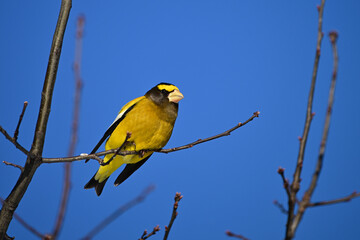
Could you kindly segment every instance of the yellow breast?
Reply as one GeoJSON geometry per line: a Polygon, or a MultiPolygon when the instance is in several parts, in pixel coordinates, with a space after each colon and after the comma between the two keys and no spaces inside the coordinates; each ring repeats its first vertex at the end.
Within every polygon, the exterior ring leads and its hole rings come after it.
{"type": "Polygon", "coordinates": [[[144,98],[140,100],[132,110],[128,112],[124,118],[113,132],[105,145],[106,150],[120,147],[125,140],[127,133],[131,133],[131,136],[128,140],[129,143],[124,150],[156,149],[164,147],[170,138],[174,125],[176,117],[176,114],[169,114],[161,107],[157,105],[147,98],[144,98]]]}

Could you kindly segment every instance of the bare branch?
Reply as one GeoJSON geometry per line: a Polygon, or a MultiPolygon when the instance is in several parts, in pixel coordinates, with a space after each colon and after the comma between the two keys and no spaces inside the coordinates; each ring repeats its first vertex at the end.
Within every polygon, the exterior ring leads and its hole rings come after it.
{"type": "MultiPolygon", "coordinates": [[[[13,216],[22,226],[38,237],[42,239],[46,238],[45,237],[45,235],[41,233],[29,224],[18,215],[19,214],[14,213],[13,216]]],[[[6,204],[4,200],[0,197],[1,204],[4,205],[6,204]]]]}
{"type": "Polygon", "coordinates": [[[115,157],[117,155],[121,152],[121,150],[125,145],[126,144],[128,139],[131,137],[131,133],[127,132],[124,142],[122,144],[116,151],[110,159],[106,162],[102,162],[101,165],[104,166],[110,164],[110,163],[115,157]]]}
{"type": "Polygon", "coordinates": [[[329,205],[339,203],[348,202],[355,198],[360,197],[360,193],[354,192],[353,193],[349,195],[342,198],[332,200],[316,202],[312,203],[308,203],[306,207],[313,207],[329,205]]]}
{"type": "Polygon", "coordinates": [[[140,195],[127,203],[121,206],[116,210],[97,225],[90,231],[88,233],[86,236],[81,239],[85,240],[89,240],[93,238],[96,234],[102,230],[117,218],[125,212],[129,210],[131,208],[145,200],[146,197],[155,189],[155,185],[150,185],[141,192],[140,195]]]}
{"type": "Polygon", "coordinates": [[[287,215],[288,213],[288,212],[283,205],[283,204],[280,203],[276,200],[274,200],[273,203],[276,207],[278,207],[281,212],[287,215]]]}
{"type": "Polygon", "coordinates": [[[175,202],[173,206],[173,209],[171,218],[168,226],[165,226],[165,234],[163,240],[165,240],[167,239],[172,226],[174,221],[178,214],[177,210],[179,201],[184,197],[182,196],[180,192],[179,194],[178,191],[175,195],[175,199],[174,197],[175,202]]]}
{"type": "Polygon", "coordinates": [[[18,135],[19,134],[19,130],[23,117],[27,107],[28,103],[26,100],[23,105],[23,108],[21,113],[19,119],[16,129],[14,133],[14,135],[13,139],[16,141],[17,141],[18,135]]]}
{"type": "Polygon", "coordinates": [[[300,143],[299,150],[295,172],[293,182],[291,186],[292,190],[292,196],[293,200],[297,192],[300,188],[300,178],[304,157],[306,144],[310,127],[311,121],[313,117],[312,107],[315,88],[315,84],[316,82],[318,69],[321,50],[321,44],[323,36],[322,28],[323,14],[325,0],[322,0],[320,7],[318,8],[319,12],[318,23],[318,29],[316,49],[315,58],[312,76],[311,85],[308,98],[308,102],[306,114],[306,119],[302,137],[300,143]]]}
{"type": "Polygon", "coordinates": [[[23,171],[23,167],[19,165],[9,162],[5,161],[3,161],[4,164],[15,167],[21,170],[22,171],[23,171]]]}
{"type": "Polygon", "coordinates": [[[279,167],[277,173],[278,171],[278,173],[281,177],[283,181],[283,186],[286,191],[286,192],[288,196],[289,199],[291,195],[290,194],[289,182],[288,179],[285,178],[284,173],[285,169],[281,167],[279,167]]]}
{"type": "Polygon", "coordinates": [[[45,163],[68,162],[78,161],[88,159],[96,159],[100,164],[104,163],[102,159],[97,157],[102,156],[109,154],[116,153],[123,156],[128,155],[138,154],[140,155],[145,153],[143,152],[153,151],[151,152],[167,153],[187,149],[199,144],[213,140],[222,137],[230,135],[230,133],[252,121],[254,118],[259,117],[260,112],[258,111],[253,113],[253,114],[249,119],[242,123],[238,123],[237,125],[232,128],[214,136],[203,139],[200,139],[191,143],[178,147],[167,149],[148,149],[137,151],[119,151],[118,152],[119,148],[100,152],[93,154],[82,154],[78,156],[61,158],[42,158],[42,162],[45,163]]]}
{"type": "Polygon", "coordinates": [[[21,173],[17,182],[4,204],[0,213],[0,239],[4,238],[13,215],[28,187],[37,169],[40,165],[45,140],[46,130],[51,108],[52,99],[52,95],[56,78],[58,66],[62,48],[62,44],[65,31],[70,11],[72,4],[72,0],[62,0],[61,7],[56,27],[50,52],[49,60],[42,92],[40,107],[32,146],[30,152],[32,156],[28,156],[23,172],[21,173]]]}
{"type": "Polygon", "coordinates": [[[228,230],[225,232],[227,235],[228,236],[233,237],[244,240],[251,240],[239,234],[232,233],[232,232],[228,230]]]}
{"type": "MultiPolygon", "coordinates": [[[[99,162],[100,165],[103,161],[103,159],[99,158],[99,156],[103,156],[107,154],[114,153],[115,153],[117,149],[111,149],[113,150],[102,151],[104,152],[99,152],[95,154],[89,154],[83,153],[77,156],[72,157],[52,158],[42,158],[42,162],[45,163],[51,163],[70,162],[79,161],[89,159],[94,159],[99,162]]],[[[127,151],[125,155],[136,154],[138,153],[135,151],[130,151],[132,152],[127,151]]],[[[122,155],[122,152],[120,152],[119,155],[122,155]]]]}
{"type": "Polygon", "coordinates": [[[222,137],[231,135],[230,134],[230,133],[241,127],[245,125],[249,122],[253,120],[254,118],[259,117],[260,112],[258,111],[256,112],[254,112],[252,116],[249,119],[242,123],[241,122],[232,128],[222,133],[218,134],[214,136],[203,139],[198,139],[197,141],[187,144],[183,146],[178,147],[169,149],[163,149],[156,152],[167,153],[177,151],[185,149],[190,148],[198,144],[199,144],[213,140],[222,137]]]}
{"type": "Polygon", "coordinates": [[[96,160],[100,163],[98,164],[102,164],[104,160],[105,159],[103,159],[99,157],[94,154],[94,156],[90,158],[88,158],[89,160],[92,159],[96,160]]]}
{"type": "MultiPolygon", "coordinates": [[[[77,31],[76,38],[75,55],[74,68],[75,90],[74,105],[72,127],[71,135],[71,139],[69,144],[68,155],[69,157],[75,155],[75,149],[77,144],[78,136],[78,128],[80,109],[81,92],[82,88],[82,82],[80,73],[82,45],[82,41],[83,31],[85,20],[84,16],[79,16],[77,22],[77,31]]],[[[55,240],[58,236],[63,225],[64,220],[68,202],[69,200],[71,184],[71,162],[67,162],[64,166],[64,183],[61,201],[58,213],[58,215],[51,238],[55,240]]]]}
{"type": "Polygon", "coordinates": [[[312,195],[317,185],[318,180],[322,169],[325,150],[326,145],[330,126],[330,122],[332,110],[334,99],[335,88],[336,84],[336,80],[338,68],[338,57],[336,44],[337,34],[338,33],[332,32],[330,34],[330,40],[332,45],[334,62],[330,90],[329,89],[328,103],[323,131],[316,167],[314,172],[312,178],[310,185],[299,204],[299,208],[295,217],[292,224],[292,231],[295,232],[302,218],[306,208],[311,200],[312,195]]]}
{"type": "Polygon", "coordinates": [[[3,129],[0,125],[0,132],[4,135],[6,139],[10,141],[10,142],[14,144],[14,146],[26,155],[29,156],[30,154],[28,150],[27,150],[21,145],[12,137],[7,133],[5,129],[3,129]]]}
{"type": "Polygon", "coordinates": [[[156,232],[160,231],[160,228],[158,224],[157,226],[153,228],[153,231],[148,234],[146,229],[145,231],[144,231],[140,239],[138,240],[145,240],[151,236],[156,234],[156,232]]]}
{"type": "Polygon", "coordinates": [[[315,56],[311,84],[308,99],[305,124],[302,137],[300,139],[300,143],[298,156],[293,181],[290,187],[290,196],[291,196],[288,200],[288,217],[286,225],[286,234],[285,239],[289,240],[293,238],[296,230],[296,226],[292,224],[293,222],[296,200],[296,195],[300,188],[300,178],[303,165],[305,151],[308,135],[310,129],[311,121],[313,117],[312,109],[313,99],[315,89],[315,85],[317,77],[319,62],[321,51],[321,44],[323,36],[322,28],[324,5],[326,0],[322,0],[321,4],[318,8],[319,15],[318,16],[318,25],[317,40],[315,56]]]}
{"type": "Polygon", "coordinates": [[[313,175],[311,183],[307,192],[308,195],[311,196],[316,186],[322,167],[328,135],[330,126],[330,122],[334,97],[336,83],[336,79],[338,68],[338,57],[336,43],[337,37],[337,33],[335,32],[331,32],[330,35],[333,51],[334,62],[332,78],[331,83],[328,100],[328,104],[326,114],[322,138],[320,145],[320,147],[317,164],[315,171],[313,175]]]}

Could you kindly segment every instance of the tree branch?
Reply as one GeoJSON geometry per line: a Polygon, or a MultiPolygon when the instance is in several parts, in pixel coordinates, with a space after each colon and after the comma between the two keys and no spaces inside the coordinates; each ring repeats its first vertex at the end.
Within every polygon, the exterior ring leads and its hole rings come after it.
{"type": "Polygon", "coordinates": [[[21,170],[22,171],[23,171],[23,167],[19,165],[9,162],[5,161],[2,162],[6,165],[15,167],[21,170]]]}
{"type": "Polygon", "coordinates": [[[332,110],[333,105],[336,82],[338,67],[338,56],[336,44],[337,36],[337,32],[330,32],[330,40],[332,45],[334,62],[330,90],[329,89],[328,103],[325,120],[321,142],[316,167],[312,177],[312,179],[309,187],[305,193],[302,200],[299,204],[299,208],[292,224],[292,228],[294,232],[295,232],[298,225],[301,220],[306,209],[310,201],[317,184],[322,168],[326,145],[330,126],[330,122],[332,110]]]}
{"type": "MultiPolygon", "coordinates": [[[[242,123],[238,123],[235,127],[229,129],[222,133],[203,139],[199,139],[195,141],[185,145],[177,147],[166,149],[148,149],[137,151],[118,151],[119,148],[104,151],[93,154],[88,154],[84,153],[77,156],[70,157],[52,158],[42,158],[42,163],[51,163],[68,162],[79,161],[89,159],[95,159],[101,164],[103,163],[103,159],[99,158],[99,156],[103,156],[109,154],[113,154],[117,152],[117,155],[123,155],[121,156],[137,154],[141,155],[145,152],[150,151],[162,153],[168,153],[181,150],[187,149],[199,144],[203,143],[222,137],[230,135],[230,133],[245,125],[254,119],[254,118],[259,117],[260,112],[258,111],[253,113],[253,114],[249,119],[242,123]]],[[[11,136],[7,134],[7,133],[0,125],[0,131],[4,134],[7,139],[23,152],[28,155],[31,155],[28,151],[19,144],[13,140],[11,136]]]]}
{"type": "Polygon", "coordinates": [[[232,128],[222,133],[218,134],[214,136],[203,139],[198,139],[198,140],[191,143],[187,144],[183,146],[178,147],[169,149],[164,149],[157,151],[163,153],[167,153],[181,150],[185,149],[190,148],[198,144],[199,144],[213,140],[221,137],[228,136],[234,131],[239,128],[245,125],[254,119],[254,118],[259,117],[260,112],[258,111],[256,112],[254,112],[252,116],[249,119],[242,123],[241,122],[232,128]]]}
{"type": "Polygon", "coordinates": [[[27,150],[21,145],[16,141],[18,140],[16,140],[7,133],[5,129],[3,129],[0,125],[0,132],[4,135],[6,139],[10,141],[15,147],[25,154],[25,155],[30,156],[30,154],[28,150],[27,150]]]}
{"type": "Polygon", "coordinates": [[[312,203],[308,203],[306,207],[313,207],[329,205],[339,203],[348,202],[355,198],[360,197],[360,193],[354,192],[353,193],[349,195],[342,198],[332,200],[316,202],[312,203]]]}
{"type": "Polygon", "coordinates": [[[23,117],[27,107],[28,103],[26,100],[23,105],[23,108],[21,113],[19,119],[16,129],[14,132],[14,136],[13,138],[16,142],[18,137],[19,131],[19,130],[23,117]]]}
{"type": "Polygon", "coordinates": [[[138,240],[145,240],[149,238],[151,236],[156,234],[156,232],[160,231],[160,228],[158,224],[157,226],[153,228],[153,231],[148,234],[146,229],[145,231],[144,231],[140,239],[138,240]]]}
{"type": "Polygon", "coordinates": [[[178,191],[175,195],[175,199],[174,197],[175,202],[173,206],[173,209],[171,218],[168,226],[165,226],[165,234],[163,240],[167,240],[168,236],[174,221],[178,214],[177,210],[179,201],[184,197],[182,196],[180,192],[179,194],[178,191]]]}
{"type": "Polygon", "coordinates": [[[124,142],[122,144],[116,151],[112,156],[107,162],[103,162],[103,160],[101,164],[103,166],[110,164],[111,162],[115,157],[117,155],[121,152],[121,150],[125,145],[126,144],[128,139],[131,137],[131,133],[127,132],[124,142]]]}
{"type": "MultiPolygon", "coordinates": [[[[108,154],[112,154],[118,152],[116,155],[123,155],[121,156],[136,154],[142,154],[147,151],[150,151],[162,153],[168,153],[181,150],[187,149],[192,147],[198,144],[204,143],[218,138],[230,135],[230,133],[245,125],[254,119],[254,118],[259,117],[260,112],[258,111],[253,113],[253,114],[249,119],[242,123],[238,123],[235,127],[229,129],[222,133],[203,139],[199,139],[191,143],[182,146],[166,149],[149,149],[137,151],[123,151],[117,152],[119,148],[100,152],[93,154],[86,154],[84,153],[77,156],[70,157],[56,158],[42,158],[42,163],[51,163],[68,162],[79,161],[89,159],[93,159],[97,160],[100,164],[103,163],[103,159],[99,158],[99,156],[103,156],[108,154]]],[[[0,132],[2,132],[7,139],[11,142],[19,149],[24,153],[29,156],[31,154],[23,147],[18,143],[0,126],[0,132]]]]}
{"type": "Polygon", "coordinates": [[[295,225],[292,224],[293,222],[296,200],[296,195],[300,188],[300,178],[304,159],[305,149],[310,128],[312,117],[313,119],[312,109],[313,99],[315,88],[315,84],[316,82],[318,69],[321,50],[321,44],[323,36],[322,28],[323,16],[323,12],[324,8],[325,0],[321,0],[321,4],[318,8],[319,15],[318,18],[318,25],[317,40],[315,56],[311,84],[308,99],[305,124],[302,137],[301,136],[298,156],[293,181],[290,187],[290,196],[291,196],[288,200],[288,216],[286,226],[286,234],[285,239],[288,240],[293,239],[296,229],[295,225]]]}
{"type": "Polygon", "coordinates": [[[126,204],[121,206],[97,225],[90,231],[88,232],[86,236],[81,239],[85,240],[89,240],[93,238],[96,234],[102,230],[108,225],[125,212],[129,210],[129,209],[145,200],[146,197],[155,189],[155,185],[150,185],[140,193],[140,195],[127,203],[126,204]]]}
{"type": "Polygon", "coordinates": [[[287,215],[288,213],[288,212],[283,205],[283,204],[280,203],[276,200],[274,200],[273,203],[276,207],[278,207],[281,212],[287,215]]]}
{"type": "Polygon", "coordinates": [[[9,225],[12,219],[14,212],[26,191],[37,169],[41,163],[41,157],[43,150],[46,132],[46,129],[51,107],[52,97],[62,46],[63,39],[70,11],[72,4],[72,0],[62,0],[61,7],[55,31],[51,48],[47,70],[43,87],[40,107],[32,146],[30,151],[31,155],[28,155],[24,170],[21,174],[16,184],[10,194],[6,199],[0,213],[0,239],[4,238],[9,225]]]}
{"type": "Polygon", "coordinates": [[[335,88],[336,84],[336,80],[338,68],[338,56],[336,44],[337,37],[337,33],[335,32],[331,32],[330,35],[331,43],[332,43],[334,62],[332,78],[331,83],[328,100],[328,105],[326,115],[323,132],[322,138],[320,146],[317,164],[315,171],[313,175],[311,183],[308,190],[307,191],[307,195],[311,196],[313,193],[316,187],[320,173],[322,168],[326,145],[330,126],[330,122],[332,110],[334,99],[335,88]]]}
{"type": "Polygon", "coordinates": [[[322,0],[320,7],[318,9],[319,13],[318,22],[318,32],[316,50],[312,76],[311,85],[308,98],[308,103],[307,107],[305,124],[302,137],[301,136],[296,168],[295,170],[294,179],[291,188],[294,193],[292,195],[296,194],[300,187],[300,178],[304,157],[306,144],[311,123],[313,116],[312,109],[313,99],[315,88],[315,84],[316,82],[318,69],[321,50],[321,44],[323,36],[322,28],[323,14],[325,0],[322,0]]]}
{"type": "Polygon", "coordinates": [[[117,153],[117,155],[123,155],[121,156],[137,154],[141,155],[145,152],[152,151],[162,153],[168,153],[181,150],[187,149],[192,147],[198,144],[204,143],[218,138],[230,135],[230,133],[252,121],[254,118],[259,117],[260,112],[258,111],[253,113],[253,114],[249,119],[242,123],[239,123],[234,127],[214,136],[203,139],[200,139],[191,143],[178,147],[166,149],[148,149],[137,151],[118,151],[119,148],[100,152],[93,154],[80,154],[79,156],[60,158],[42,158],[42,162],[45,163],[66,162],[70,162],[83,160],[88,159],[95,159],[101,164],[103,163],[102,160],[97,157],[102,156],[109,154],[117,153]]]}
{"type": "Polygon", "coordinates": [[[283,182],[283,186],[286,191],[288,198],[292,197],[291,196],[289,185],[289,183],[288,179],[285,178],[284,173],[285,169],[281,167],[279,167],[277,173],[278,171],[278,173],[281,177],[283,182]]]}
{"type": "Polygon", "coordinates": [[[232,232],[228,230],[225,232],[227,235],[228,236],[233,237],[244,240],[251,240],[239,234],[232,233],[232,232]]]}

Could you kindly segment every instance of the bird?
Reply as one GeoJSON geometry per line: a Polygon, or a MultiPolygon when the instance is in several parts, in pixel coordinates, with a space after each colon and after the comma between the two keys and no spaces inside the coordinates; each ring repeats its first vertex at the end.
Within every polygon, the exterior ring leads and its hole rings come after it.
{"type": "MultiPolygon", "coordinates": [[[[121,147],[121,151],[138,151],[150,149],[160,149],[164,147],[170,139],[178,113],[179,101],[185,98],[178,88],[173,84],[162,82],[147,91],[145,95],[132,100],[123,106],[114,121],[106,131],[103,136],[94,148],[90,154],[95,153],[106,139],[105,150],[116,149],[121,147]]],[[[102,161],[106,164],[100,165],[98,170],[84,187],[86,189],[95,188],[96,193],[99,197],[103,190],[105,184],[112,173],[125,163],[126,165],[114,183],[115,187],[119,185],[123,182],[147,161],[153,153],[153,151],[144,151],[143,154],[121,155],[107,154],[102,161]]]]}

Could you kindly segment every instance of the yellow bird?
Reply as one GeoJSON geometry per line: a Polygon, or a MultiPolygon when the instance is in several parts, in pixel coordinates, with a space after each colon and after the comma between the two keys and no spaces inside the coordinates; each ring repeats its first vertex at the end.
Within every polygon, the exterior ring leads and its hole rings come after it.
{"type": "MultiPolygon", "coordinates": [[[[183,95],[176,86],[168,83],[160,83],[151,89],[143,96],[135,99],[126,104],[120,111],[115,120],[107,130],[93,150],[91,154],[95,153],[106,139],[105,149],[108,150],[122,147],[121,150],[132,151],[132,150],[159,149],[164,147],[170,138],[177,117],[178,109],[178,102],[183,99],[183,95]]],[[[122,156],[117,154],[109,164],[100,166],[96,173],[84,187],[86,189],[94,188],[99,197],[102,192],[103,188],[109,177],[112,173],[122,165],[127,164],[114,183],[115,187],[124,181],[150,158],[153,152],[147,152],[142,156],[138,154],[122,156]]],[[[114,154],[107,154],[104,158],[105,164],[112,158],[114,154]]]]}

